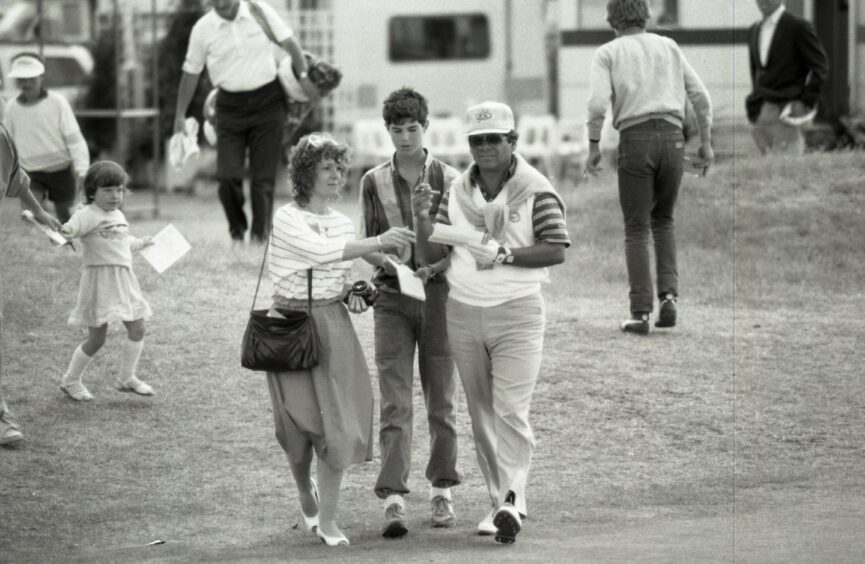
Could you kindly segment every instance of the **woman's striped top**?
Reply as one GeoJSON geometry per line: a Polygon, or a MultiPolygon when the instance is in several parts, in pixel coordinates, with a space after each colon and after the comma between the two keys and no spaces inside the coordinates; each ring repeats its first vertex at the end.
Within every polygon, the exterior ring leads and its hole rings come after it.
{"type": "Polygon", "coordinates": [[[330,299],[342,296],[345,283],[350,281],[352,261],[341,260],[346,242],[355,240],[355,229],[350,219],[335,210],[323,215],[318,215],[290,203],[280,208],[275,214],[271,236],[268,269],[274,288],[274,293],[287,299],[307,299],[307,269],[313,268],[312,299],[330,299]]]}

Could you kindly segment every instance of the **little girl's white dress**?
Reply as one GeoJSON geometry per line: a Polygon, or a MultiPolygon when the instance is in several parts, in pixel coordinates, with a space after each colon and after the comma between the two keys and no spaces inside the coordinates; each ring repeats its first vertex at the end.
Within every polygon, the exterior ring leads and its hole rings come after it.
{"type": "Polygon", "coordinates": [[[61,229],[61,233],[68,238],[81,238],[83,265],[77,302],[68,319],[68,324],[89,327],[97,327],[113,321],[131,321],[148,318],[153,314],[150,306],[144,298],[138,281],[132,269],[132,252],[143,247],[144,241],[130,235],[126,218],[120,210],[105,211],[94,204],[88,204],[79,209],[61,229]]]}

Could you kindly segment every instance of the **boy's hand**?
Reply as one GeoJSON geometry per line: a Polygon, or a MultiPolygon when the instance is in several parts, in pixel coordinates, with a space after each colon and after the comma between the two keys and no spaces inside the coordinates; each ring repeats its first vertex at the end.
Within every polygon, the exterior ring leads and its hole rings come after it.
{"type": "Polygon", "coordinates": [[[422,280],[425,285],[427,283],[432,273],[432,268],[428,266],[424,266],[419,268],[415,271],[414,275],[422,280]]]}
{"type": "Polygon", "coordinates": [[[155,242],[151,236],[147,236],[142,238],[143,243],[142,248],[145,248],[151,246],[155,244],[155,242]]]}
{"type": "Polygon", "coordinates": [[[432,204],[433,194],[439,194],[439,191],[434,191],[428,183],[420,183],[412,192],[411,202],[413,215],[416,217],[428,217],[432,204]]]}
{"type": "MultiPolygon", "coordinates": [[[[391,260],[382,260],[381,265],[380,265],[388,275],[393,276],[397,276],[397,272],[396,268],[391,260]]],[[[385,256],[387,255],[382,255],[385,256]]]]}

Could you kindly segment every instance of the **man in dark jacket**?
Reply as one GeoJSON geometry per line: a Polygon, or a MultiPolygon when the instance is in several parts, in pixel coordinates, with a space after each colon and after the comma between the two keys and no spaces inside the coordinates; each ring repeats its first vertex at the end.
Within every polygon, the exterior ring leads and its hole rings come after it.
{"type": "Polygon", "coordinates": [[[803,154],[804,142],[799,122],[813,111],[828,73],[828,61],[820,41],[810,23],[786,11],[783,0],[755,0],[764,18],[749,28],[748,40],[750,66],[753,88],[746,100],[747,117],[753,125],[753,136],[761,153],[774,152],[803,154]]]}

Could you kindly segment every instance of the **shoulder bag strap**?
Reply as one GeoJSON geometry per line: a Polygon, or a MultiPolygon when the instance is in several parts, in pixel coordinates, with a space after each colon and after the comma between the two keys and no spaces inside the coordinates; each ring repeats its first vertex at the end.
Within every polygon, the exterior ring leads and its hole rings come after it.
{"type": "Polygon", "coordinates": [[[263,30],[268,39],[276,45],[280,45],[276,38],[268,21],[263,11],[255,0],[248,0],[249,9],[251,14],[263,30]]]}
{"type": "MultiPolygon", "coordinates": [[[[257,298],[264,269],[267,259],[267,253],[269,248],[270,238],[268,236],[264,252],[255,292],[250,312],[251,313],[254,309],[257,298]]],[[[308,313],[311,318],[311,303],[312,299],[311,295],[312,289],[312,268],[307,270],[308,307],[308,313]]]]}
{"type": "Polygon", "coordinates": [[[255,306],[263,272],[267,259],[267,255],[269,247],[270,237],[268,237],[265,248],[257,283],[255,293],[250,311],[251,312],[253,311],[255,306]]]}

